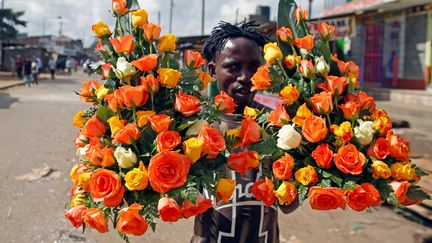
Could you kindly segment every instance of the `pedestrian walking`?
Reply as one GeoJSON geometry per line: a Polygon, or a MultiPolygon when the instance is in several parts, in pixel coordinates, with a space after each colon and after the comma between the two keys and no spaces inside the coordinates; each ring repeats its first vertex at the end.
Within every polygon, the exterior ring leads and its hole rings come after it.
{"type": "Polygon", "coordinates": [[[72,73],[72,70],[74,66],[73,60],[69,57],[68,57],[66,61],[66,67],[69,75],[70,74],[72,73]]]}
{"type": "Polygon", "coordinates": [[[51,78],[53,80],[55,79],[56,63],[56,59],[55,61],[53,57],[50,57],[49,61],[48,62],[48,66],[50,70],[51,78]]]}
{"type": "MultiPolygon", "coordinates": [[[[31,83],[32,66],[32,62],[30,58],[26,58],[24,65],[24,80],[26,84],[27,84],[29,88],[31,83]]],[[[22,70],[22,65],[21,68],[22,70]]],[[[22,77],[22,74],[21,75],[22,77]]]]}
{"type": "Polygon", "coordinates": [[[17,58],[15,64],[16,71],[18,79],[22,79],[23,78],[22,73],[24,62],[24,61],[19,54],[18,56],[17,54],[17,58]]]}
{"type": "Polygon", "coordinates": [[[11,76],[14,76],[16,73],[16,62],[15,57],[14,59],[11,55],[10,60],[10,66],[11,76]]]}
{"type": "Polygon", "coordinates": [[[38,65],[36,59],[34,59],[34,60],[31,64],[32,81],[32,83],[37,85],[38,83],[38,65]]]}

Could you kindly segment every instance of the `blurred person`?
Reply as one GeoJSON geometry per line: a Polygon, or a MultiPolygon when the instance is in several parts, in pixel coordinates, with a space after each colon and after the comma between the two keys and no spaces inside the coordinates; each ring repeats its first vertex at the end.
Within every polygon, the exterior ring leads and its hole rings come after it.
{"type": "Polygon", "coordinates": [[[66,67],[68,74],[71,74],[72,72],[72,70],[74,66],[73,60],[69,57],[67,57],[66,62],[66,67]]]}
{"type": "Polygon", "coordinates": [[[16,61],[13,57],[12,55],[10,58],[10,62],[11,76],[14,76],[16,73],[16,61]]]}
{"type": "MultiPolygon", "coordinates": [[[[299,206],[298,198],[289,206],[278,206],[276,202],[270,207],[264,206],[263,202],[256,199],[251,192],[251,187],[256,181],[261,179],[263,166],[269,168],[271,163],[264,158],[261,162],[259,168],[245,172],[243,176],[236,172],[231,170],[224,163],[220,169],[225,172],[223,177],[235,180],[236,186],[231,200],[227,203],[220,204],[195,217],[194,234],[191,243],[204,242],[244,243],[255,242],[279,242],[278,213],[278,207],[286,214],[294,210],[299,206]]],[[[228,129],[239,128],[243,119],[244,108],[247,106],[263,110],[269,109],[253,100],[255,93],[251,91],[252,85],[251,78],[260,66],[264,64],[262,47],[268,42],[267,38],[258,31],[255,24],[249,22],[236,25],[222,22],[213,29],[211,35],[205,42],[203,54],[208,63],[209,72],[216,81],[217,89],[224,91],[233,98],[237,106],[233,114],[222,115],[219,129],[224,131],[228,129]]]]}
{"type": "Polygon", "coordinates": [[[23,77],[22,70],[23,72],[24,61],[19,54],[18,56],[17,54],[17,58],[15,64],[16,71],[18,79],[22,79],[23,77]]]}
{"type": "Polygon", "coordinates": [[[32,81],[32,83],[38,85],[38,74],[39,72],[38,63],[36,59],[37,58],[34,58],[32,63],[31,64],[32,81]]]}
{"type": "Polygon", "coordinates": [[[75,58],[73,58],[73,60],[74,72],[78,72],[77,71],[79,64],[78,60],[75,58]]]}
{"type": "Polygon", "coordinates": [[[30,58],[26,58],[24,64],[24,80],[26,84],[27,84],[29,88],[32,81],[32,76],[31,78],[32,70],[32,62],[30,58]]]}
{"type": "Polygon", "coordinates": [[[50,57],[48,63],[49,71],[50,69],[51,79],[53,80],[55,79],[56,63],[56,59],[55,61],[53,57],[50,57]]]}

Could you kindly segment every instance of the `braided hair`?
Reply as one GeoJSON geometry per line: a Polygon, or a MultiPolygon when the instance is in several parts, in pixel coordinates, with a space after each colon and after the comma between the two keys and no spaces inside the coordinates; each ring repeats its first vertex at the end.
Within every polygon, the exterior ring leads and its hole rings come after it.
{"type": "Polygon", "coordinates": [[[257,28],[259,26],[253,22],[242,22],[238,24],[231,24],[227,22],[221,21],[217,26],[212,29],[211,35],[207,38],[203,48],[203,55],[206,60],[210,62],[214,62],[217,54],[222,50],[228,40],[233,38],[242,37],[246,38],[255,42],[258,46],[262,47],[270,41],[266,36],[259,32],[257,28]]]}

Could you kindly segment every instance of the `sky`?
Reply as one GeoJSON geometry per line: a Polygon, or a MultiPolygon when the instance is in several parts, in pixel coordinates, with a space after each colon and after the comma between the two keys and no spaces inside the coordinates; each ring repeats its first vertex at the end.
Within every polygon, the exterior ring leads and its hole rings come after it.
{"type": "MultiPolygon", "coordinates": [[[[41,35],[45,32],[46,35],[59,35],[60,25],[62,34],[70,37],[74,39],[82,39],[85,46],[89,46],[95,39],[90,27],[100,20],[106,23],[113,29],[114,23],[114,19],[111,15],[111,0],[4,0],[4,8],[11,8],[16,11],[26,11],[22,19],[27,21],[27,26],[18,28],[20,32],[25,32],[30,36],[41,35]]],[[[276,20],[277,8],[278,0],[205,0],[205,34],[210,34],[212,28],[221,20],[234,23],[236,20],[236,9],[238,8],[238,13],[239,19],[249,14],[254,14],[257,5],[265,5],[270,6],[270,10],[271,20],[276,20]]],[[[174,0],[172,32],[178,36],[201,35],[201,12],[202,0],[174,0]]],[[[162,29],[162,34],[169,32],[169,18],[170,0],[138,0],[141,8],[147,10],[149,14],[149,21],[158,23],[158,12],[160,12],[160,25],[162,29]]],[[[323,4],[324,0],[314,0],[312,7],[316,14],[323,9],[323,4]]],[[[307,9],[308,5],[308,0],[298,0],[297,3],[307,9]]]]}

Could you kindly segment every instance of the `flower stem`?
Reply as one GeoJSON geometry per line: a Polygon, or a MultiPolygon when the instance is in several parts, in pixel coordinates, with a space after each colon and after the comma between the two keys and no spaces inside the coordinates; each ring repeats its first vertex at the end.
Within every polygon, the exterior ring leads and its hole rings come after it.
{"type": "Polygon", "coordinates": [[[281,60],[276,60],[276,62],[278,66],[281,70],[286,80],[290,79],[289,78],[281,62],[281,60]]]}
{"type": "Polygon", "coordinates": [[[326,118],[329,126],[328,127],[329,129],[331,125],[331,121],[330,118],[329,113],[324,114],[326,115],[326,118]]]}

